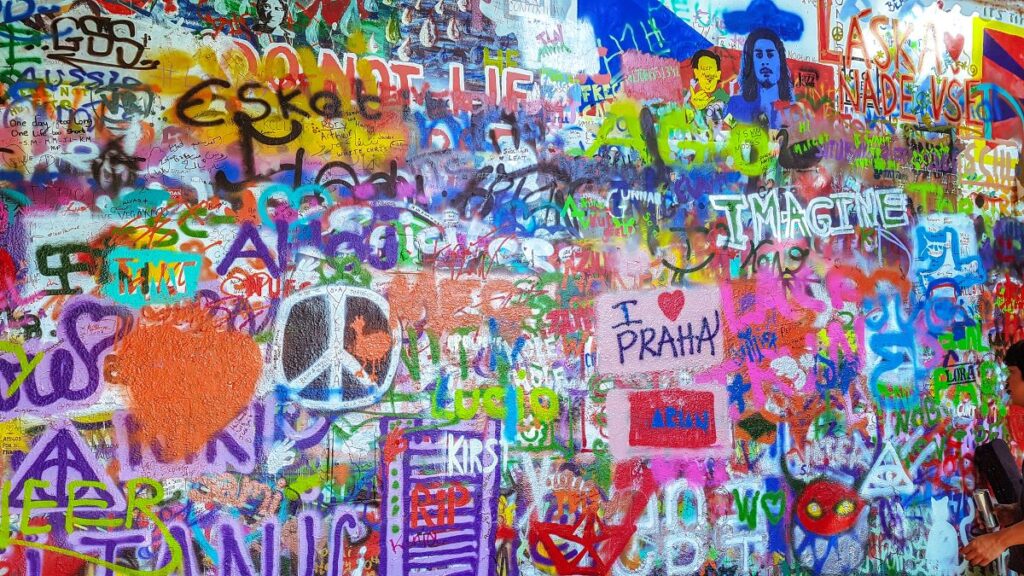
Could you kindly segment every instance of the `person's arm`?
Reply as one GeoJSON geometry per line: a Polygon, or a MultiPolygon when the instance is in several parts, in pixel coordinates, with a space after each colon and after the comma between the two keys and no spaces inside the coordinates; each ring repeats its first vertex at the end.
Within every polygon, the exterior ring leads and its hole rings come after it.
{"type": "Polygon", "coordinates": [[[961,554],[972,564],[983,566],[987,565],[1001,555],[1008,547],[1024,544],[1024,520],[1002,530],[992,533],[978,536],[960,550],[961,554]]]}

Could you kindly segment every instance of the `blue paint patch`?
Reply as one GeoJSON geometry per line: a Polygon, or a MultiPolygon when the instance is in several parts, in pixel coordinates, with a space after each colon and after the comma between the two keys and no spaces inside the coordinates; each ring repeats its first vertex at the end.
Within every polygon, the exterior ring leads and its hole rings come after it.
{"type": "Polygon", "coordinates": [[[746,10],[727,12],[723,14],[723,20],[726,30],[733,33],[746,35],[756,29],[763,28],[774,31],[783,41],[796,41],[801,38],[804,30],[803,20],[798,14],[781,10],[770,0],[754,0],[746,10]]]}
{"type": "Polygon", "coordinates": [[[650,0],[624,0],[620,2],[608,2],[604,0],[580,0],[578,6],[578,16],[580,20],[587,20],[593,26],[595,37],[607,52],[601,58],[601,72],[610,74],[614,81],[620,74],[620,56],[628,50],[637,50],[644,53],[681,60],[688,60],[697,50],[710,48],[710,42],[659,2],[650,0]]]}
{"type": "Polygon", "coordinates": [[[505,394],[505,398],[506,414],[503,433],[504,440],[510,444],[515,444],[517,433],[518,428],[517,423],[519,419],[517,395],[515,386],[511,383],[506,385],[505,394]]]}

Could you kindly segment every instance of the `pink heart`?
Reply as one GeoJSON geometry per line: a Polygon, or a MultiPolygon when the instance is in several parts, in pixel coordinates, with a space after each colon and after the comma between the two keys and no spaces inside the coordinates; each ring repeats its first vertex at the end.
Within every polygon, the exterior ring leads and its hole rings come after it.
{"type": "Polygon", "coordinates": [[[947,51],[953,60],[957,61],[962,53],[965,41],[965,38],[963,34],[958,34],[954,37],[949,32],[945,32],[944,37],[944,41],[947,51]]]}
{"type": "Polygon", "coordinates": [[[685,297],[682,290],[675,290],[677,291],[663,293],[658,296],[658,304],[664,314],[669,320],[674,321],[677,319],[685,303],[685,297]]]}

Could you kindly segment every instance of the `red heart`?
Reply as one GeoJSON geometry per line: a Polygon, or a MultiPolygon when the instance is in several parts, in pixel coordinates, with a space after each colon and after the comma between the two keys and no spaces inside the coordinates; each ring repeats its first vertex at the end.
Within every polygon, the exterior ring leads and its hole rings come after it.
{"type": "Polygon", "coordinates": [[[953,60],[957,61],[962,53],[965,41],[965,38],[963,34],[958,34],[954,37],[949,32],[945,32],[944,37],[944,41],[947,51],[953,60]]]}
{"type": "Polygon", "coordinates": [[[685,297],[681,289],[676,291],[663,293],[658,296],[658,304],[664,314],[669,320],[674,321],[678,318],[679,314],[685,303],[685,297]]]}

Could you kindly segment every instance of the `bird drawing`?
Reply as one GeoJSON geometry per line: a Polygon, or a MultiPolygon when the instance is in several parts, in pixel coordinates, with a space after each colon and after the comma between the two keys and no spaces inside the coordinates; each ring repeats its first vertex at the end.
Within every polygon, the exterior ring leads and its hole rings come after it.
{"type": "Polygon", "coordinates": [[[798,142],[790,145],[789,138],[789,134],[787,129],[781,127],[775,139],[780,141],[779,163],[784,169],[801,170],[809,170],[818,164],[820,160],[820,153],[819,146],[815,143],[810,143],[806,141],[798,142]]]}
{"type": "Polygon", "coordinates": [[[377,382],[380,369],[391,348],[392,342],[391,336],[386,332],[367,332],[365,319],[361,315],[357,315],[352,321],[350,326],[354,330],[355,335],[351,350],[352,354],[357,358],[364,367],[370,365],[371,379],[377,382]]]}

